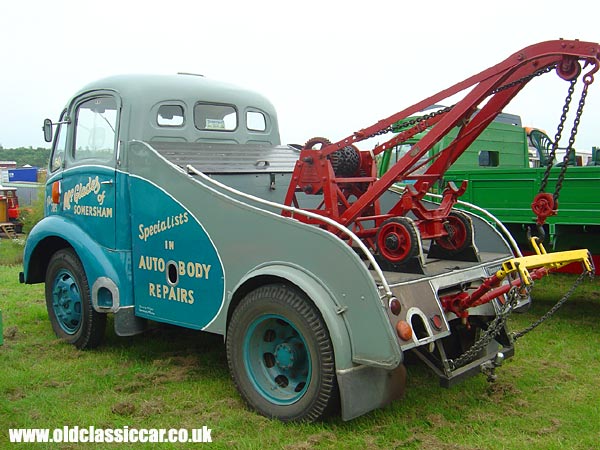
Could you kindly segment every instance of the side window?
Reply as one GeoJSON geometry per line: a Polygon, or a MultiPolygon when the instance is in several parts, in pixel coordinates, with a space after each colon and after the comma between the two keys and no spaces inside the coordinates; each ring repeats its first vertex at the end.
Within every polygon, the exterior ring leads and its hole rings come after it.
{"type": "Polygon", "coordinates": [[[499,166],[499,151],[489,151],[485,150],[479,152],[479,166],[486,167],[495,167],[499,166]]]}
{"type": "Polygon", "coordinates": [[[194,124],[199,130],[220,131],[232,131],[236,129],[238,124],[237,111],[233,106],[229,105],[198,103],[194,109],[194,124]]]}
{"type": "Polygon", "coordinates": [[[98,159],[104,161],[109,161],[113,160],[115,149],[115,145],[117,114],[117,108],[115,99],[107,96],[105,97],[99,97],[88,100],[78,106],[76,113],[76,121],[74,155],[75,162],[87,159],[98,159]]]}
{"type": "Polygon", "coordinates": [[[161,105],[158,110],[157,117],[157,125],[164,127],[181,127],[184,123],[184,108],[180,105],[161,105]]]}
{"type": "Polygon", "coordinates": [[[246,119],[247,129],[251,131],[266,131],[266,120],[265,116],[262,112],[256,111],[248,111],[246,114],[246,119]]]}
{"type": "MultiPolygon", "coordinates": [[[[412,144],[402,144],[395,146],[392,150],[392,154],[389,163],[388,169],[390,168],[407,154],[409,153],[412,148],[412,144]]],[[[429,165],[427,162],[429,158],[429,154],[426,154],[421,157],[418,162],[419,168],[411,172],[417,174],[423,174],[426,170],[429,165]]]]}
{"type": "MultiPolygon", "coordinates": [[[[56,133],[55,142],[52,155],[50,161],[50,171],[54,172],[62,167],[63,165],[66,148],[66,141],[68,128],[68,124],[60,124],[57,129],[56,133]]],[[[64,110],[60,117],[60,121],[63,121],[66,113],[64,110]]]]}

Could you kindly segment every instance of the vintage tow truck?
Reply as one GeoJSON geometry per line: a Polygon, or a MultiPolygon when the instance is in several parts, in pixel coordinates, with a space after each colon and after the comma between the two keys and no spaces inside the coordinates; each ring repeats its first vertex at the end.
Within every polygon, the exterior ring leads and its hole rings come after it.
{"type": "Polygon", "coordinates": [[[47,119],[43,125],[47,142],[53,141],[46,188],[46,217],[31,231],[25,247],[22,283],[45,283],[47,310],[56,335],[81,349],[97,346],[104,336],[107,313],[113,314],[116,335],[127,336],[142,332],[150,320],[223,335],[233,381],[248,405],[262,414],[282,420],[315,420],[340,408],[345,421],[399,398],[405,386],[404,352],[414,351],[448,386],[466,376],[482,372],[493,378],[494,368],[513,353],[514,341],[505,324],[509,312],[529,301],[527,287],[550,270],[572,261],[581,261],[585,272],[593,270],[586,250],[548,255],[540,244],[536,256],[515,257],[510,245],[493,227],[476,215],[455,211],[452,207],[466,186],[448,185],[440,206],[423,200],[428,190],[506,104],[535,76],[552,70],[567,81],[579,77],[582,64],[591,68],[584,77],[587,87],[600,64],[598,43],[559,40],[537,44],[519,51],[501,63],[336,143],[317,137],[301,148],[281,145],[276,112],[269,101],[255,93],[194,75],[109,77],[86,86],[69,101],[56,124],[47,119]],[[390,131],[392,124],[467,88],[471,90],[451,108],[419,120],[371,151],[358,151],[355,143],[390,131]],[[376,175],[375,157],[389,147],[408,139],[427,127],[430,131],[380,179],[376,175]],[[415,164],[445,133],[460,125],[458,136],[422,172],[415,164]],[[411,180],[400,194],[389,188],[397,182],[411,180]]]}

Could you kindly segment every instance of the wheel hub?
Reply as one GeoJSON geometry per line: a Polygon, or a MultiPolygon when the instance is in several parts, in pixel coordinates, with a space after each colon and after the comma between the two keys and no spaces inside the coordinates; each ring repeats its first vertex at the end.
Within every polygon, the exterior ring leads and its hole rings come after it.
{"type": "Polygon", "coordinates": [[[400,245],[399,238],[397,234],[392,232],[387,235],[385,239],[385,247],[389,250],[393,251],[398,249],[400,245]]]}
{"type": "Polygon", "coordinates": [[[55,286],[53,292],[53,308],[60,325],[63,330],[69,334],[75,333],[79,327],[81,320],[81,301],[75,281],[69,273],[62,272],[56,277],[55,286]]]}
{"type": "Polygon", "coordinates": [[[277,346],[275,350],[275,357],[276,363],[279,367],[283,369],[287,369],[291,368],[294,364],[296,357],[296,355],[293,347],[287,343],[282,343],[277,346]]]}
{"type": "Polygon", "coordinates": [[[278,345],[275,349],[274,353],[276,365],[282,370],[286,370],[301,366],[304,361],[304,354],[305,350],[302,343],[298,342],[285,342],[278,345]]]}
{"type": "Polygon", "coordinates": [[[298,330],[292,323],[277,315],[266,315],[256,319],[250,326],[244,342],[244,349],[247,369],[250,378],[260,393],[271,401],[277,404],[290,404],[296,402],[306,391],[311,375],[311,364],[306,344],[298,330]]]}

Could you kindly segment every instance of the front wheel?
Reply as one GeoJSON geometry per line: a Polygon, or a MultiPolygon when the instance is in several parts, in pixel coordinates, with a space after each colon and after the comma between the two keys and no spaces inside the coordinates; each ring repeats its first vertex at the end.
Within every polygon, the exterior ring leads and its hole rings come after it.
{"type": "Polygon", "coordinates": [[[226,344],[228,361],[233,380],[241,395],[249,405],[263,415],[286,421],[314,421],[336,409],[338,393],[335,372],[333,347],[325,324],[319,312],[303,294],[294,288],[281,284],[264,286],[249,293],[235,310],[229,323],[226,344]]]}
{"type": "Polygon", "coordinates": [[[46,272],[45,287],[46,304],[49,316],[54,332],[58,337],[80,349],[91,348],[98,346],[103,338],[106,324],[106,314],[99,313],[94,310],[92,305],[88,282],[83,266],[74,251],[70,249],[64,249],[55,253],[52,257],[46,272]]]}

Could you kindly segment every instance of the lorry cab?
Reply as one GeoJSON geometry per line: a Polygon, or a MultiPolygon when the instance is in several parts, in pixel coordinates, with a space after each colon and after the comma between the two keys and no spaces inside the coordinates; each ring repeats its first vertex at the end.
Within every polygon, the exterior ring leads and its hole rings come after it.
{"type": "MultiPolygon", "coordinates": [[[[139,164],[127,154],[127,148],[134,148],[143,142],[152,144],[168,158],[174,148],[184,148],[203,169],[216,174],[235,171],[245,164],[247,172],[266,168],[266,155],[257,157],[256,150],[276,147],[280,142],[276,113],[270,102],[258,94],[196,75],[180,74],[171,76],[132,75],[111,77],[89,84],[78,92],[66,106],[56,124],[46,119],[44,129],[46,139],[53,141],[46,189],[46,218],[33,236],[42,239],[34,248],[32,260],[40,263],[26,266],[26,281],[42,281],[51,253],[64,246],[73,247],[80,258],[88,276],[95,278],[89,289],[96,309],[114,312],[131,310],[136,299],[137,313],[143,315],[145,299],[171,294],[183,302],[193,302],[193,288],[179,286],[173,290],[173,280],[181,270],[187,276],[187,263],[194,278],[207,277],[210,264],[190,261],[187,255],[174,256],[190,248],[185,244],[173,250],[173,242],[161,241],[158,248],[148,236],[160,233],[163,226],[169,229],[192,223],[191,216],[167,195],[164,203],[155,201],[155,185],[132,175],[139,164]],[[168,284],[151,283],[149,288],[136,290],[132,284],[146,278],[150,272],[172,270],[171,280],[168,284]],[[232,143],[254,154],[235,156],[238,167],[223,159],[232,143]],[[171,250],[171,266],[155,256],[166,248],[171,250]]],[[[185,315],[170,306],[151,318],[177,322],[185,315]]],[[[199,234],[190,231],[190,244],[204,234],[199,226],[199,234]]],[[[134,334],[139,330],[133,325],[130,330],[120,329],[121,334],[134,334]]],[[[293,164],[295,152],[285,148],[292,158],[287,165],[293,164]]],[[[210,309],[214,315],[221,305],[221,301],[210,309]]],[[[208,253],[214,253],[207,237],[208,253]]],[[[274,183],[271,169],[268,183],[274,183]]],[[[257,181],[249,179],[251,188],[257,181]]],[[[215,317],[204,319],[204,325],[215,317]]],[[[141,323],[133,320],[126,323],[141,323]]]]}

